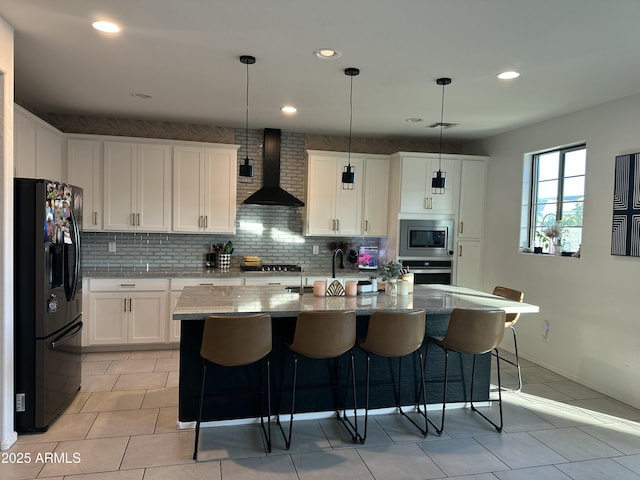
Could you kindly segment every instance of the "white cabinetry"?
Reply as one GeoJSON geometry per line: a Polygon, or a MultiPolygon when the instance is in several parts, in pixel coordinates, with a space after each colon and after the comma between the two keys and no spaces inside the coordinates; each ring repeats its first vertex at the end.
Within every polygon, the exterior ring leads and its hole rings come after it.
{"type": "Polygon", "coordinates": [[[167,279],[146,279],[142,280],[116,279],[90,279],[89,310],[89,345],[118,345],[129,344],[162,343],[166,342],[167,308],[167,279]]]}
{"type": "Polygon", "coordinates": [[[459,202],[458,219],[456,269],[455,281],[456,285],[477,289],[482,289],[484,221],[485,198],[486,194],[487,159],[483,157],[462,159],[461,164],[460,198],[459,202]]]}
{"type": "Polygon", "coordinates": [[[243,279],[239,277],[234,278],[175,278],[170,280],[170,287],[171,289],[169,302],[170,302],[167,327],[167,338],[169,343],[175,343],[180,341],[180,331],[181,321],[175,321],[171,318],[183,289],[188,286],[239,286],[243,285],[243,279]]]}
{"type": "Polygon", "coordinates": [[[220,145],[204,148],[184,146],[174,146],[173,182],[174,186],[173,199],[173,217],[172,230],[178,232],[203,233],[235,233],[236,205],[236,181],[237,147],[220,145]]]}
{"type": "Polygon", "coordinates": [[[54,180],[66,180],[63,175],[62,158],[63,137],[61,132],[34,115],[15,104],[14,113],[14,142],[15,148],[14,173],[16,177],[37,178],[42,178],[54,180]]]}
{"type": "Polygon", "coordinates": [[[343,169],[350,161],[347,153],[339,152],[309,151],[308,153],[307,169],[306,224],[306,235],[339,236],[349,235],[384,236],[387,231],[387,214],[389,157],[382,155],[351,154],[350,163],[355,172],[355,183],[352,190],[346,190],[342,188],[341,178],[343,169]]]}
{"type": "Polygon", "coordinates": [[[459,191],[460,161],[457,157],[443,154],[440,162],[438,154],[412,153],[400,152],[392,155],[392,161],[400,171],[400,197],[399,214],[455,214],[456,210],[459,191]],[[446,176],[446,187],[443,194],[432,194],[431,183],[434,172],[438,171],[441,162],[441,169],[446,176]]]}
{"type": "Polygon", "coordinates": [[[365,159],[363,215],[362,235],[380,237],[387,235],[388,195],[389,183],[389,158],[386,156],[382,157],[368,156],[365,159]]]}
{"type": "Polygon", "coordinates": [[[102,229],[102,181],[101,142],[97,140],[77,138],[67,138],[67,181],[72,184],[83,188],[83,231],[98,231],[102,229]]]}
{"type": "Polygon", "coordinates": [[[104,230],[127,231],[131,230],[150,231],[169,231],[171,219],[171,146],[166,144],[139,143],[104,141],[104,230]]]}

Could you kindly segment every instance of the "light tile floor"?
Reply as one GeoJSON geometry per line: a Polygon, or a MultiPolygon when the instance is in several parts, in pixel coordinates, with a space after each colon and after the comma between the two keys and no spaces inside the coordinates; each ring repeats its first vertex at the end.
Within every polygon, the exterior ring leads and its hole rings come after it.
{"type": "MultiPolygon", "coordinates": [[[[188,480],[199,479],[232,480],[255,479],[266,480],[385,479],[402,480],[452,478],[483,480],[566,479],[640,479],[640,410],[632,408],[523,360],[524,392],[504,394],[505,431],[500,435],[467,409],[448,410],[444,435],[419,436],[406,421],[395,414],[371,417],[366,445],[353,445],[345,438],[343,429],[335,419],[295,421],[292,449],[286,452],[278,430],[273,428],[273,453],[265,456],[257,425],[203,428],[198,464],[192,461],[193,430],[176,430],[178,395],[178,351],[164,351],[84,354],[83,363],[83,388],[67,412],[45,434],[24,436],[9,450],[1,453],[0,478],[4,480],[42,478],[84,480],[188,480]]],[[[502,379],[514,383],[513,369],[502,379]]]]}

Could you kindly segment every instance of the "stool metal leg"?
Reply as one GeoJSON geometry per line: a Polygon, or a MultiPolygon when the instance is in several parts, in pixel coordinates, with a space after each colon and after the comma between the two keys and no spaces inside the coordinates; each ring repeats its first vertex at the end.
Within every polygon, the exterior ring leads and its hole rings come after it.
{"type": "MultiPolygon", "coordinates": [[[[281,424],[280,420],[280,416],[278,413],[276,420],[285,442],[285,449],[289,450],[291,442],[293,421],[295,400],[298,359],[296,354],[294,352],[293,357],[294,366],[293,367],[292,397],[291,404],[291,409],[289,422],[288,435],[285,432],[281,424]]],[[[282,391],[284,393],[284,381],[282,391]]]]}
{"type": "Polygon", "coordinates": [[[502,397],[501,399],[502,388],[501,390],[500,363],[500,358],[499,353],[496,347],[494,356],[496,357],[497,367],[498,389],[498,395],[499,415],[500,421],[499,425],[495,423],[484,414],[481,411],[477,410],[473,403],[473,391],[476,359],[476,355],[473,356],[472,372],[471,383],[471,407],[472,411],[476,412],[492,425],[498,432],[502,432],[503,424],[502,397]]]}
{"type": "MultiPolygon", "coordinates": [[[[445,414],[446,406],[447,382],[448,378],[448,368],[449,350],[439,345],[437,346],[444,350],[445,356],[444,377],[443,386],[442,409],[441,418],[441,422],[439,427],[427,416],[428,423],[432,425],[435,429],[437,434],[440,435],[442,434],[444,427],[445,414]]],[[[429,341],[426,348],[425,360],[425,364],[426,362],[427,356],[430,343],[429,341]]],[[[426,383],[425,386],[426,389],[426,383]]]]}
{"type": "Polygon", "coordinates": [[[198,416],[196,421],[195,436],[194,443],[193,460],[197,460],[197,455],[199,439],[200,427],[202,416],[203,403],[204,395],[206,372],[206,360],[203,359],[202,364],[202,373],[200,395],[198,411],[198,416]]]}
{"type": "MultiPolygon", "coordinates": [[[[349,354],[349,358],[348,377],[350,373],[351,379],[353,396],[354,410],[354,423],[351,422],[346,413],[346,398],[348,387],[345,392],[345,397],[342,403],[342,417],[338,409],[337,413],[337,419],[341,422],[352,438],[352,442],[355,443],[359,442],[364,443],[363,437],[358,433],[357,420],[357,407],[356,390],[355,367],[353,352],[350,349],[349,354]]],[[[337,378],[338,385],[338,389],[340,389],[340,377],[337,378]]],[[[339,357],[336,361],[339,362],[339,357]]]]}
{"type": "MultiPolygon", "coordinates": [[[[267,368],[267,427],[265,430],[263,411],[262,412],[264,389],[263,387],[260,393],[260,424],[265,442],[265,449],[266,453],[270,453],[272,450],[271,435],[271,397],[270,360],[267,356],[266,360],[267,368]]],[[[261,362],[261,382],[264,382],[264,368],[265,358],[261,362]]]]}

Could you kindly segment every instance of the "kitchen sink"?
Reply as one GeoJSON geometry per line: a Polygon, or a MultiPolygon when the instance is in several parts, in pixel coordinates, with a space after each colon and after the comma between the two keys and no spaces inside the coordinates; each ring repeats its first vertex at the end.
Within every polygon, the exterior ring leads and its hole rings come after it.
{"type": "MultiPolygon", "coordinates": [[[[288,287],[284,287],[285,291],[289,293],[300,293],[301,287],[299,286],[286,286],[288,287]]],[[[313,286],[304,286],[306,287],[302,287],[302,293],[313,293],[313,286]]]]}

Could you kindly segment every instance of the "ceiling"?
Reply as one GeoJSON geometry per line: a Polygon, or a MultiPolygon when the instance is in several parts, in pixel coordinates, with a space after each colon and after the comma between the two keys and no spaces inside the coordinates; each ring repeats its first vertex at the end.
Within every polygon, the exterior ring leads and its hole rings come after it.
{"type": "Polygon", "coordinates": [[[353,78],[353,136],[437,138],[439,129],[426,127],[440,120],[442,87],[435,84],[438,77],[452,77],[453,83],[445,89],[444,121],[459,124],[444,131],[447,139],[470,140],[486,137],[640,92],[640,42],[637,38],[640,0],[348,0],[262,0],[0,0],[0,13],[15,29],[15,63],[16,99],[46,113],[77,114],[184,122],[231,127],[244,127],[246,94],[246,68],[238,58],[245,53],[258,58],[249,68],[249,127],[346,136],[349,126],[349,92],[351,78],[343,74],[346,67],[359,67],[361,74],[353,78]],[[96,32],[89,24],[96,19],[108,19],[121,25],[122,32],[112,35],[96,32]],[[334,48],[343,54],[336,60],[320,60],[311,53],[318,48],[334,48]],[[522,73],[518,80],[498,81],[496,74],[512,68],[522,73]],[[278,110],[286,103],[297,106],[298,114],[288,117],[278,110]],[[153,97],[144,101],[130,94],[143,93],[153,97]],[[423,118],[423,122],[409,123],[406,118],[423,118]]]}

